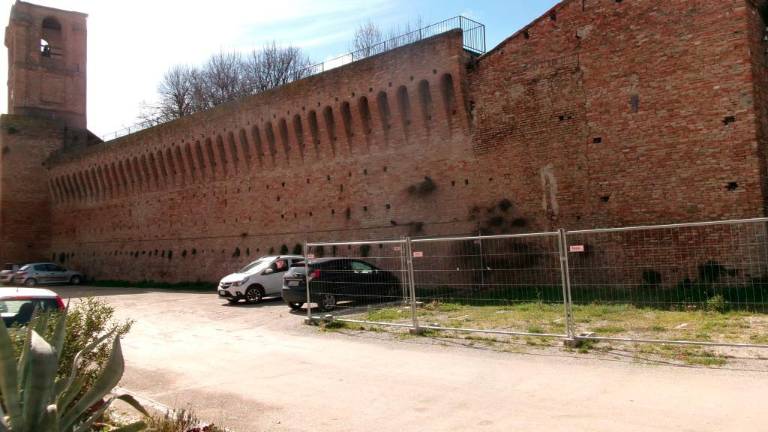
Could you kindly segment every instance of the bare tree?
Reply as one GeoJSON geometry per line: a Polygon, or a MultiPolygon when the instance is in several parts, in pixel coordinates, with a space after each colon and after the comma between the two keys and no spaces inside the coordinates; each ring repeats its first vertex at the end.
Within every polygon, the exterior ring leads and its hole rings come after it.
{"type": "Polygon", "coordinates": [[[274,41],[258,51],[252,51],[245,63],[245,76],[252,93],[256,93],[284,85],[303,78],[311,74],[311,60],[303,55],[300,49],[292,46],[278,47],[274,41]]]}
{"type": "Polygon", "coordinates": [[[168,70],[158,86],[158,99],[155,105],[143,103],[139,118],[150,124],[158,124],[211,108],[228,101],[283,85],[310,75],[312,62],[298,47],[280,47],[273,41],[261,49],[244,56],[237,52],[220,52],[214,55],[201,67],[175,66],[168,70]]]}
{"type": "Polygon", "coordinates": [[[380,28],[369,19],[366,23],[359,25],[354,34],[354,37],[352,45],[353,56],[357,58],[364,58],[374,54],[373,50],[373,46],[381,42],[383,38],[383,34],[380,28]]]}

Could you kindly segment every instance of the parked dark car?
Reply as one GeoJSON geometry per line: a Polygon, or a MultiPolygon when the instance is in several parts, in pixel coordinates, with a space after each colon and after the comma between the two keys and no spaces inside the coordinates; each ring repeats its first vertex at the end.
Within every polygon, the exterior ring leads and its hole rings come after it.
{"type": "MultiPolygon", "coordinates": [[[[380,302],[393,301],[398,298],[401,290],[399,279],[389,271],[383,270],[363,260],[347,258],[320,258],[311,260],[308,264],[310,285],[310,296],[311,302],[316,303],[319,309],[325,311],[334,310],[340,301],[352,300],[358,302],[380,302]]],[[[302,261],[293,265],[284,276],[283,280],[282,299],[294,310],[300,309],[306,301],[306,264],[302,261]]]]}

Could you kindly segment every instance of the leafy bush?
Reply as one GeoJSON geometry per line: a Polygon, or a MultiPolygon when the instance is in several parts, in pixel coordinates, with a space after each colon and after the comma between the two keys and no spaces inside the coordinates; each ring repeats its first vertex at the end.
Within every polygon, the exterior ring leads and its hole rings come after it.
{"type": "MultiPolygon", "coordinates": [[[[117,395],[110,393],[123,376],[124,364],[119,338],[113,331],[99,337],[74,355],[68,372],[59,376],[58,370],[64,361],[64,353],[68,351],[67,342],[68,322],[66,313],[40,315],[28,328],[13,330],[24,335],[20,355],[16,356],[11,335],[4,323],[0,324],[0,393],[5,415],[0,419],[0,430],[12,432],[83,432],[91,430],[91,426],[100,419],[115,399],[123,400],[144,414],[149,415],[134,398],[128,395],[117,395]],[[111,345],[103,365],[96,373],[88,388],[84,386],[89,380],[85,366],[87,356],[103,344],[111,345]]],[[[141,431],[146,425],[140,421],[113,430],[113,432],[141,431]]]]}
{"type": "Polygon", "coordinates": [[[725,313],[728,309],[728,305],[724,297],[720,294],[718,294],[706,300],[706,306],[707,310],[721,313],[725,313]]]}

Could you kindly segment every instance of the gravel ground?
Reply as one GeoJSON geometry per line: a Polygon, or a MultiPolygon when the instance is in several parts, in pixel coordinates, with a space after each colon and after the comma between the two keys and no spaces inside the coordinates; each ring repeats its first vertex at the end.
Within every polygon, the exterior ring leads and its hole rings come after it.
{"type": "Polygon", "coordinates": [[[121,386],[145,397],[173,407],[191,406],[201,418],[241,431],[401,431],[532,430],[569,431],[686,431],[761,430],[768,421],[767,410],[745,409],[764,397],[768,376],[761,368],[741,364],[717,369],[675,366],[637,361],[634,356],[577,353],[556,349],[491,349],[476,340],[463,342],[445,339],[413,338],[389,333],[342,330],[330,331],[304,325],[302,313],[293,313],[279,300],[253,305],[229,306],[213,294],[155,290],[76,287],[57,287],[64,297],[98,296],[115,307],[117,317],[137,320],[124,342],[127,370],[121,386]]]}

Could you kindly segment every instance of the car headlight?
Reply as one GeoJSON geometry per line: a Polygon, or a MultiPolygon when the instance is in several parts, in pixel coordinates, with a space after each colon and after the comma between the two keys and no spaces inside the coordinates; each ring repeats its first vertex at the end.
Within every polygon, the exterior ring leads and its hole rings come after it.
{"type": "Polygon", "coordinates": [[[236,281],[232,283],[232,286],[236,286],[234,287],[241,286],[243,282],[243,281],[236,281]]]}

